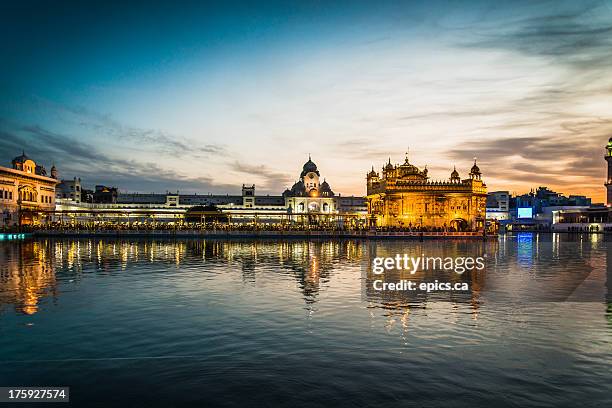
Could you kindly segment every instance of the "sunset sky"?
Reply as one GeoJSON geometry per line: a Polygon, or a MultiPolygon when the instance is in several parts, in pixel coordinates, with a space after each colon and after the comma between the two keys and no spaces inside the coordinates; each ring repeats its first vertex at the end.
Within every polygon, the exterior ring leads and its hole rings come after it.
{"type": "Polygon", "coordinates": [[[309,154],[336,193],[364,195],[366,173],[373,165],[379,170],[390,155],[393,162],[402,162],[409,147],[411,163],[427,167],[433,179],[448,179],[454,164],[464,178],[475,156],[490,190],[508,190],[519,193],[544,185],[564,193],[591,195],[595,202],[604,202],[604,146],[612,135],[612,2],[453,2],[315,1],[285,2],[135,2],[128,4],[105,2],[24,2],[0,5],[0,165],[6,166],[22,151],[48,167],[55,162],[62,178],[80,177],[87,188],[99,184],[115,185],[123,191],[160,192],[237,193],[243,183],[255,183],[259,193],[279,194],[296,180],[309,154]]]}

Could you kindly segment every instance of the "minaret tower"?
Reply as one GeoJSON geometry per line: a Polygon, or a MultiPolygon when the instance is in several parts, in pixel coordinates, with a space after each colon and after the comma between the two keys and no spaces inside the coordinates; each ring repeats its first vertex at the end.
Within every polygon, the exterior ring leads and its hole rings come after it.
{"type": "Polygon", "coordinates": [[[610,138],[606,148],[606,154],[605,159],[608,164],[608,170],[607,179],[605,184],[607,191],[607,206],[612,208],[612,138],[610,138]]]}

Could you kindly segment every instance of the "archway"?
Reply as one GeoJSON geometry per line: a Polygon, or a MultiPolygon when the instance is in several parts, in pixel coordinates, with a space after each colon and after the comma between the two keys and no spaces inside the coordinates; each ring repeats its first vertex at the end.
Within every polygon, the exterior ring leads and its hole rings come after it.
{"type": "Polygon", "coordinates": [[[20,201],[37,202],[37,193],[34,187],[30,185],[23,185],[19,187],[19,191],[18,192],[20,201]]]}
{"type": "Polygon", "coordinates": [[[467,231],[468,227],[468,223],[466,220],[459,218],[455,219],[453,219],[450,223],[451,228],[452,228],[457,231],[467,231]]]}

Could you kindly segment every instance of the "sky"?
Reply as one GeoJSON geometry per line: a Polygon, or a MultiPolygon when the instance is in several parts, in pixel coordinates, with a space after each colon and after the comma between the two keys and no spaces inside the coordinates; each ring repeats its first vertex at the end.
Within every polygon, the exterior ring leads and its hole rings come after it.
{"type": "Polygon", "coordinates": [[[364,195],[366,171],[380,168],[388,159],[401,164],[408,150],[410,163],[427,168],[432,179],[448,179],[454,166],[466,178],[475,156],[490,191],[507,190],[520,194],[543,185],[565,194],[583,194],[603,203],[605,174],[604,147],[612,133],[612,1],[562,1],[470,2],[436,0],[424,2],[349,1],[251,2],[17,2],[0,4],[0,165],[9,166],[12,158],[24,152],[48,168],[55,164],[62,178],[80,177],[85,188],[104,183],[129,192],[238,193],[243,183],[256,185],[258,194],[279,194],[296,181],[309,154],[336,193],[364,195]]]}

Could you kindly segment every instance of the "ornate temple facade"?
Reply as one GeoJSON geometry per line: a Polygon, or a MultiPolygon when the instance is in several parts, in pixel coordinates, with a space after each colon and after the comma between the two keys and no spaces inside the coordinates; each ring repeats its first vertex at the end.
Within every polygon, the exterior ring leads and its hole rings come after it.
{"type": "Polygon", "coordinates": [[[430,180],[426,167],[422,170],[411,164],[407,157],[402,165],[393,165],[390,160],[382,169],[382,174],[377,173],[373,168],[367,175],[367,203],[370,226],[410,228],[420,228],[462,231],[470,230],[476,231],[484,229],[487,193],[487,188],[481,177],[481,172],[475,161],[467,178],[462,179],[455,168],[447,180],[437,181],[430,180]]]}
{"type": "Polygon", "coordinates": [[[7,227],[22,224],[38,224],[46,215],[37,213],[36,211],[51,211],[55,209],[55,190],[58,183],[56,167],[52,166],[50,178],[45,169],[23,153],[12,160],[12,168],[0,166],[0,227],[7,227]]]}
{"type": "Polygon", "coordinates": [[[308,160],[304,165],[298,181],[291,188],[284,191],[285,204],[289,212],[294,213],[322,213],[329,214],[338,212],[338,207],[335,195],[330,186],[325,180],[320,181],[320,174],[316,165],[309,156],[308,160]]]}
{"type": "MultiPolygon", "coordinates": [[[[365,196],[344,195],[334,192],[329,184],[321,175],[317,166],[309,156],[294,184],[281,194],[272,195],[266,194],[257,195],[255,184],[242,184],[242,194],[180,194],[176,192],[142,194],[115,192],[114,200],[89,202],[82,200],[76,200],[68,194],[64,195],[60,189],[56,195],[56,217],[66,222],[99,222],[105,220],[146,223],[155,222],[174,222],[184,217],[187,211],[197,206],[214,206],[228,216],[231,223],[244,223],[279,224],[284,223],[334,225],[365,225],[367,213],[365,196]]],[[[76,184],[63,182],[69,187],[74,186],[76,192],[76,184]]],[[[108,190],[105,186],[96,186],[96,194],[99,187],[108,190]]]]}

